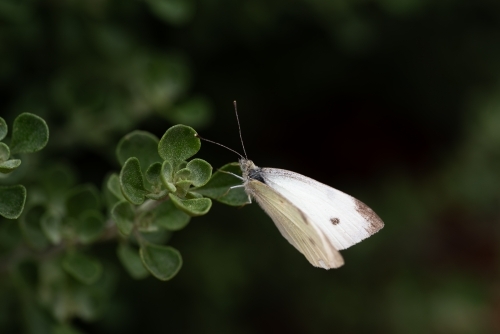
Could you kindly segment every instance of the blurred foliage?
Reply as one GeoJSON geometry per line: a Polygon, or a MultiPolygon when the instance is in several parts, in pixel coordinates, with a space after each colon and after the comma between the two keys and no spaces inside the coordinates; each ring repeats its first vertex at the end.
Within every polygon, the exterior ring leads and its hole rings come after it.
{"type": "Polygon", "coordinates": [[[0,218],[0,333],[126,333],[167,331],[189,333],[496,333],[500,331],[499,265],[500,261],[500,46],[500,5],[492,1],[367,0],[233,1],[223,0],[73,1],[3,0],[0,4],[0,162],[1,191],[17,191],[22,197],[0,196],[0,211],[9,200],[25,206],[18,220],[0,218]],[[238,99],[246,149],[258,165],[291,169],[352,194],[373,208],[387,224],[379,234],[343,253],[347,265],[337,270],[324,271],[313,267],[281,237],[269,218],[255,204],[239,210],[210,201],[239,206],[248,200],[242,189],[226,190],[239,182],[211,165],[237,174],[238,168],[220,147],[205,145],[194,160],[199,144],[176,130],[194,133],[194,129],[170,127],[178,122],[193,127],[204,136],[236,148],[239,140],[230,101],[238,99]],[[13,136],[17,116],[27,113],[41,116],[50,126],[50,141],[42,152],[33,154],[13,136]],[[175,145],[163,145],[173,137],[175,145]]]}

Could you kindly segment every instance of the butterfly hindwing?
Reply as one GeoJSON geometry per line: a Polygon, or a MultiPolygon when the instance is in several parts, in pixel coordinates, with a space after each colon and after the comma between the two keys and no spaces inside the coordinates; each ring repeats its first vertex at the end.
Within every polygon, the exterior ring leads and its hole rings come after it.
{"type": "Polygon", "coordinates": [[[317,267],[321,267],[327,269],[340,267],[344,262],[342,257],[336,248],[330,241],[327,235],[310,221],[303,211],[275,190],[262,182],[255,180],[250,180],[246,185],[247,191],[251,194],[264,210],[269,215],[285,238],[308,259],[310,263],[317,267]]]}

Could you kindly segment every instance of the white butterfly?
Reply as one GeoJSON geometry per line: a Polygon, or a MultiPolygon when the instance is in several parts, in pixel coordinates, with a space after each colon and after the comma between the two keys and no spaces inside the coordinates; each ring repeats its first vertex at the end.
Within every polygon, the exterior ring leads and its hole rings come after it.
{"type": "MultiPolygon", "coordinates": [[[[259,168],[252,161],[247,159],[245,149],[242,141],[245,157],[233,150],[221,144],[197,136],[201,139],[224,147],[240,155],[240,165],[242,172],[242,177],[229,173],[241,179],[244,184],[230,188],[243,187],[248,195],[256,200],[263,209],[271,218],[283,236],[298,250],[303,254],[312,265],[326,269],[337,268],[343,265],[344,261],[339,251],[347,248],[359,242],[380,230],[385,225],[374,211],[360,201],[340,191],[300,174],[285,170],[273,168],[259,168]]],[[[236,102],[234,102],[237,119],[239,123],[236,107],[236,102]]]]}
{"type": "Polygon", "coordinates": [[[298,250],[305,256],[312,265],[326,269],[337,268],[345,263],[339,251],[355,244],[377,232],[385,225],[373,210],[360,201],[340,191],[300,174],[285,170],[272,168],[259,168],[251,160],[241,159],[240,164],[246,193],[255,199],[263,209],[272,219],[284,237],[298,250]]]}

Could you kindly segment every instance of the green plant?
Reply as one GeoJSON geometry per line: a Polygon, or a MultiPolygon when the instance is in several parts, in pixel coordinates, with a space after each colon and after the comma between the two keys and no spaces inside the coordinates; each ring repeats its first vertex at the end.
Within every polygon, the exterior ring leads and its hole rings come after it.
{"type": "MultiPolygon", "coordinates": [[[[42,149],[47,144],[49,136],[49,131],[47,125],[43,119],[31,113],[23,113],[17,117],[14,121],[9,145],[3,142],[8,134],[8,126],[4,119],[0,117],[0,172],[4,175],[11,173],[21,165],[21,159],[17,158],[19,155],[36,152],[42,149]]],[[[0,186],[0,216],[10,219],[17,219],[21,214],[25,204],[27,192],[23,185],[10,185],[8,186],[0,186]]]]}
{"type": "MultiPolygon", "coordinates": [[[[28,298],[30,303],[40,304],[51,315],[49,323],[65,323],[77,316],[88,321],[96,319],[109,298],[114,279],[112,270],[107,270],[108,264],[92,253],[92,246],[107,241],[117,242],[116,257],[133,279],[142,279],[152,275],[162,281],[171,280],[182,267],[182,258],[179,251],[167,244],[173,233],[182,229],[190,222],[191,218],[207,214],[212,206],[212,199],[234,206],[244,205],[248,199],[242,188],[229,189],[239,183],[238,179],[224,172],[241,173],[237,163],[227,164],[212,174],[212,167],[207,161],[193,157],[200,149],[201,143],[193,128],[183,125],[177,125],[168,129],[161,139],[146,131],[133,131],[121,139],[116,150],[116,156],[121,165],[120,173],[111,173],[106,179],[101,191],[91,184],[75,184],[71,171],[65,166],[57,165],[46,169],[39,184],[33,186],[37,195],[28,200],[24,213],[20,215],[21,206],[6,197],[13,187],[5,187],[0,202],[5,212],[17,212],[7,218],[20,218],[9,224],[0,224],[0,243],[3,248],[3,257],[0,261],[0,274],[9,274],[14,279],[13,284],[19,284],[34,294],[28,298]],[[31,287],[23,271],[33,266],[39,275],[39,282],[31,287]]],[[[30,152],[41,148],[45,142],[39,128],[23,126],[22,131],[15,127],[20,124],[33,124],[40,119],[33,115],[29,115],[31,122],[22,121],[29,117],[24,114],[16,119],[11,143],[17,152],[30,152]],[[19,139],[19,133],[29,140],[30,144],[19,139]],[[28,132],[38,132],[37,136],[28,136],[28,132]]]]}

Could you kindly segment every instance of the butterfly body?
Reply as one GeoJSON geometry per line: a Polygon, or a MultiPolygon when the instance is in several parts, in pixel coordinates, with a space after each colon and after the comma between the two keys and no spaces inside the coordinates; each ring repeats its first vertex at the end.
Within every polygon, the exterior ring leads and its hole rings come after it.
{"type": "Polygon", "coordinates": [[[338,190],[295,172],[273,168],[259,168],[251,160],[241,159],[240,166],[242,171],[243,185],[247,194],[256,200],[263,209],[271,218],[283,236],[315,266],[327,269],[340,267],[344,262],[339,250],[347,248],[372,235],[383,227],[383,222],[370,208],[360,201],[338,190]]]}

